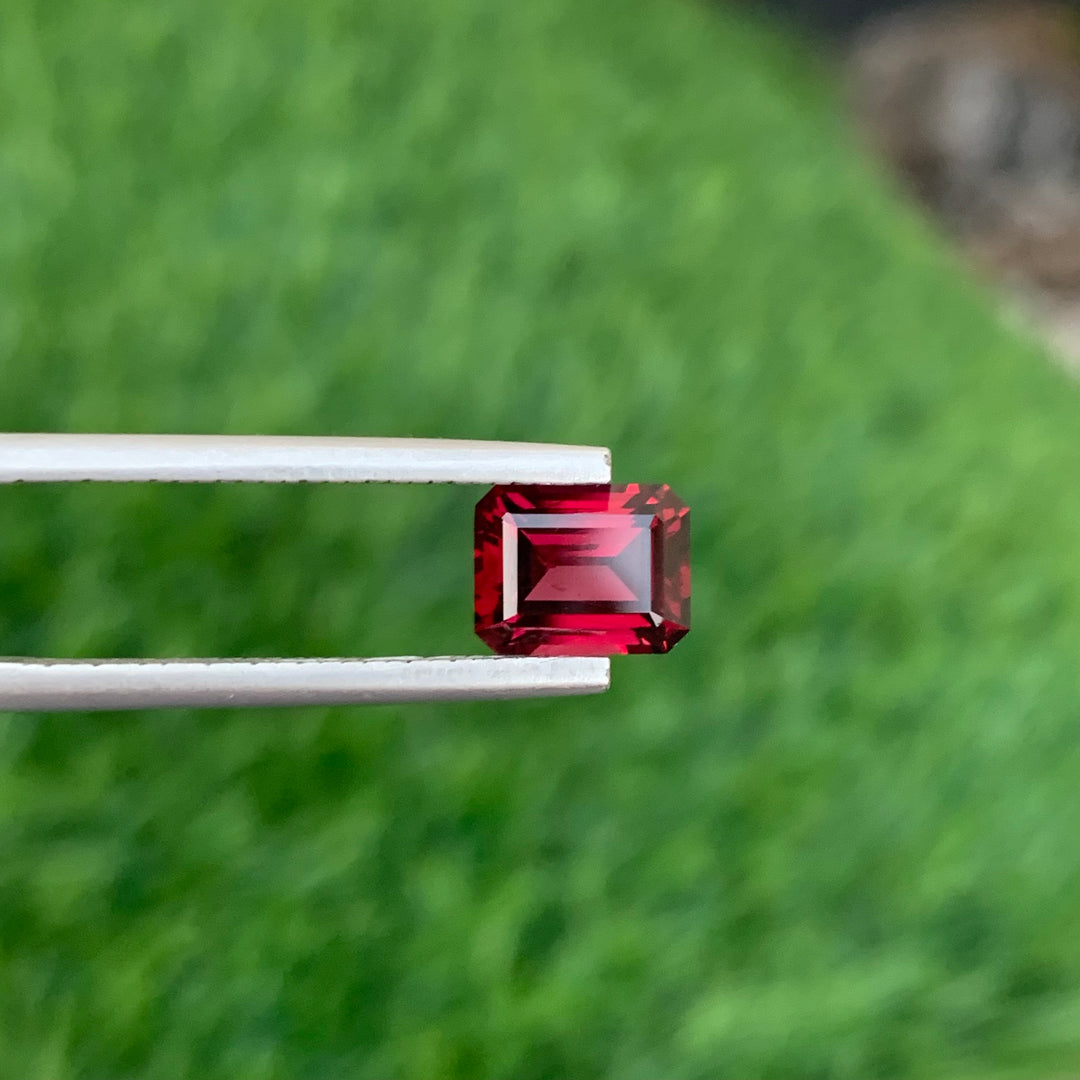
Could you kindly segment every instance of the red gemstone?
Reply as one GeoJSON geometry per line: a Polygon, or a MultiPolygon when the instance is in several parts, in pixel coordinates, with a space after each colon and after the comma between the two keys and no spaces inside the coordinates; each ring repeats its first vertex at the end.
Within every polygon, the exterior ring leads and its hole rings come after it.
{"type": "Polygon", "coordinates": [[[668,651],[689,630],[689,508],[665,485],[496,486],[477,504],[475,538],[475,614],[477,634],[498,653],[537,655],[603,655],[668,651]]]}

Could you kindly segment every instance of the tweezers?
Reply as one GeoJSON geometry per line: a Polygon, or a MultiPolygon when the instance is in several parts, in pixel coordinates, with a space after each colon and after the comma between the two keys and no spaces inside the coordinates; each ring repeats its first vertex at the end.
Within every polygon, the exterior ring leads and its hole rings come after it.
{"type": "MultiPolygon", "coordinates": [[[[600,693],[610,686],[610,659],[603,657],[457,656],[403,658],[194,659],[0,659],[0,710],[103,710],[178,707],[279,706],[483,700],[600,693]]],[[[611,458],[604,447],[464,440],[167,435],[0,434],[0,483],[96,481],[153,482],[561,484],[611,483],[611,458]]]]}

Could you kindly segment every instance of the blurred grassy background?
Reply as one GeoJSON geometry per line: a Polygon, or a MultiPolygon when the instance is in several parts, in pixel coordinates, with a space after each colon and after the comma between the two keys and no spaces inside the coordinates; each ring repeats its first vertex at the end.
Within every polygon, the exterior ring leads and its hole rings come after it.
{"type": "MultiPolygon", "coordinates": [[[[927,232],[892,199],[850,146],[825,73],[789,41],[729,10],[676,2],[343,0],[144,3],[6,0],[0,18],[0,429],[458,435],[597,442],[613,447],[617,480],[667,480],[695,507],[695,630],[672,656],[618,661],[607,698],[473,707],[0,718],[0,1077],[37,1078],[675,1079],[1055,1076],[1080,1066],[1080,487],[1080,399],[1072,383],[1004,329],[927,232]]],[[[253,655],[480,651],[471,631],[471,490],[88,487],[0,491],[0,652],[45,655],[253,655]]]]}

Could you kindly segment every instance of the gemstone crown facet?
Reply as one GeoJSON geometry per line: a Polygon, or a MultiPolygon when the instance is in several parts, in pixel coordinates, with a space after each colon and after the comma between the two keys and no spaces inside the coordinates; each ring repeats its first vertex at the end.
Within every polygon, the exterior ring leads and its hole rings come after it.
{"type": "Polygon", "coordinates": [[[477,634],[498,653],[537,655],[605,655],[667,651],[690,630],[689,509],[666,485],[496,486],[477,503],[475,541],[475,613],[477,634]]]}

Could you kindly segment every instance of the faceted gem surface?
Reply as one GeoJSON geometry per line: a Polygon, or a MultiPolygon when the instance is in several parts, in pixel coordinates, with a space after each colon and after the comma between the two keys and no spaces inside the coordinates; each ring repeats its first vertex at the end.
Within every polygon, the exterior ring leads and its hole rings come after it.
{"type": "Polygon", "coordinates": [[[603,655],[668,651],[689,629],[690,589],[689,544],[689,508],[665,485],[598,485],[546,486],[495,487],[477,504],[475,540],[475,610],[477,634],[498,653],[538,655],[603,655]]]}

